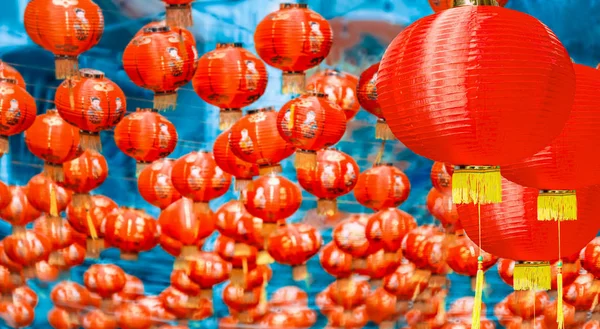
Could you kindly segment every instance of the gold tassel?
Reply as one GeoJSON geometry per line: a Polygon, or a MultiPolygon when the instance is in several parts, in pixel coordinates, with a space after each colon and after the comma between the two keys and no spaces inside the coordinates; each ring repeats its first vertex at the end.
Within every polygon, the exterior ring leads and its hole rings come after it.
{"type": "Polygon", "coordinates": [[[483,262],[483,257],[479,255],[478,260],[478,268],[476,276],[476,282],[474,302],[473,307],[472,318],[472,322],[471,329],[480,329],[480,323],[482,306],[483,290],[484,278],[484,274],[482,262],[483,262]]]}
{"type": "Polygon", "coordinates": [[[86,218],[89,232],[92,239],[95,240],[98,238],[97,232],[92,219],[89,209],[86,209],[86,218]]]}
{"type": "Polygon", "coordinates": [[[261,294],[259,300],[259,305],[264,306],[266,306],[268,301],[267,297],[267,293],[268,277],[266,272],[264,272],[263,277],[263,283],[261,289],[261,294]]]}
{"type": "Polygon", "coordinates": [[[560,221],[577,220],[577,205],[576,192],[573,190],[541,190],[537,199],[538,203],[538,220],[543,221],[557,220],[560,221]]]}
{"type": "Polygon", "coordinates": [[[501,186],[502,177],[500,171],[500,167],[496,166],[460,166],[455,169],[452,178],[452,195],[454,204],[485,204],[500,203],[502,200],[502,184],[501,186]]]}
{"type": "Polygon", "coordinates": [[[282,77],[282,94],[300,94],[304,92],[305,88],[305,72],[283,72],[282,77]]]}
{"type": "Polygon", "coordinates": [[[538,291],[542,290],[546,291],[551,289],[551,268],[549,262],[525,262],[519,263],[518,261],[515,265],[513,276],[513,286],[514,290],[531,290],[538,291]]]}
{"type": "Polygon", "coordinates": [[[383,140],[381,144],[380,148],[377,154],[373,164],[375,166],[381,164],[381,163],[385,149],[385,140],[383,140]]]}
{"type": "Polygon", "coordinates": [[[288,121],[287,126],[288,130],[292,130],[294,128],[295,120],[295,104],[292,104],[290,108],[290,117],[288,121]]]}
{"type": "Polygon", "coordinates": [[[557,316],[556,320],[557,324],[557,329],[564,329],[564,323],[563,300],[563,285],[562,270],[563,264],[560,260],[557,265],[558,269],[557,280],[557,316]]]}
{"type": "Polygon", "coordinates": [[[50,194],[50,211],[49,213],[51,217],[58,217],[58,212],[57,201],[56,190],[54,185],[54,181],[49,184],[50,194]]]}

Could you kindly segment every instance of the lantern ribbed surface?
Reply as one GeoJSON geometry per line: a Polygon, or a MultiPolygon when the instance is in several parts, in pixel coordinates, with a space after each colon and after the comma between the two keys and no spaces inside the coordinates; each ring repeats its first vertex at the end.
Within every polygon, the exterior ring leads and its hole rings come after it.
{"type": "Polygon", "coordinates": [[[377,82],[377,89],[384,116],[395,136],[411,150],[427,158],[457,165],[504,165],[533,154],[541,149],[560,133],[570,113],[575,93],[575,75],[569,56],[561,43],[551,30],[533,17],[520,12],[493,6],[465,6],[447,10],[418,20],[397,36],[388,48],[381,62],[377,82]]]}
{"type": "Polygon", "coordinates": [[[34,124],[37,112],[37,107],[34,98],[26,91],[24,86],[13,84],[18,80],[12,79],[4,79],[0,78],[0,154],[8,153],[9,149],[8,137],[14,135],[18,134],[28,129],[34,124]]]}
{"type": "Polygon", "coordinates": [[[314,91],[325,94],[328,100],[336,104],[344,111],[347,122],[354,118],[360,109],[360,103],[358,102],[357,91],[357,86],[359,82],[358,77],[355,76],[349,73],[336,70],[326,69],[326,70],[314,73],[307,81],[306,90],[309,91],[314,91]]]}
{"type": "Polygon", "coordinates": [[[11,79],[15,80],[17,85],[18,85],[23,88],[26,88],[26,84],[23,77],[20,73],[20,72],[10,65],[0,60],[0,78],[11,79]]]}

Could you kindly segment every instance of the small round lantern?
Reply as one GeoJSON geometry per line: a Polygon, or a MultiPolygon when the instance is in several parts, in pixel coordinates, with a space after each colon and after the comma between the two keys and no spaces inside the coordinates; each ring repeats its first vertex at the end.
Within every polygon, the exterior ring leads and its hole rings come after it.
{"type": "Polygon", "coordinates": [[[0,78],[0,156],[9,152],[9,142],[8,137],[19,134],[32,126],[36,118],[37,110],[35,100],[24,88],[24,84],[22,87],[16,84],[17,80],[10,78],[0,78]]]}
{"type": "Polygon", "coordinates": [[[72,202],[75,207],[82,206],[87,209],[91,207],[90,192],[104,183],[108,176],[108,165],[104,156],[96,151],[90,150],[86,150],[77,158],[63,164],[64,180],[60,185],[74,192],[72,202]]]}
{"type": "Polygon", "coordinates": [[[26,229],[25,226],[40,217],[40,212],[31,204],[27,198],[27,187],[17,186],[10,186],[8,187],[10,195],[9,202],[5,207],[0,209],[0,218],[12,226],[12,233],[15,235],[20,235],[24,234],[26,229]]]}
{"type": "Polygon", "coordinates": [[[160,159],[155,161],[149,166],[142,170],[138,178],[138,190],[143,198],[149,203],[161,209],[164,209],[174,202],[181,198],[181,194],[177,191],[173,185],[171,177],[172,170],[175,160],[171,159],[160,159]]]}
{"type": "Polygon", "coordinates": [[[267,244],[267,250],[274,260],[280,263],[292,266],[293,278],[297,282],[308,278],[308,271],[305,263],[318,252],[322,244],[322,239],[320,233],[312,226],[305,224],[288,224],[277,229],[269,238],[267,244]]]}
{"type": "Polygon", "coordinates": [[[387,164],[379,164],[372,168],[366,170],[359,175],[357,184],[354,189],[354,194],[358,202],[364,206],[371,209],[376,210],[392,207],[397,207],[407,200],[411,189],[410,183],[407,176],[399,169],[389,163],[387,164]]]}
{"type": "Polygon", "coordinates": [[[382,140],[393,140],[395,137],[386,122],[380,105],[378,101],[378,96],[376,82],[378,75],[379,63],[375,63],[368,68],[360,75],[357,87],[357,98],[360,105],[367,111],[377,117],[377,122],[375,128],[375,138],[382,140]]]}
{"type": "Polygon", "coordinates": [[[345,114],[347,122],[348,121],[352,120],[360,109],[360,104],[357,100],[357,94],[358,78],[355,76],[348,73],[335,70],[328,69],[326,70],[317,72],[308,79],[306,89],[308,91],[314,91],[325,94],[328,100],[336,104],[342,109],[345,114]]]}
{"type": "Polygon", "coordinates": [[[63,221],[59,216],[67,207],[71,201],[71,192],[60,186],[47,177],[42,174],[39,174],[32,177],[29,181],[25,189],[28,202],[35,208],[49,216],[49,223],[54,224],[59,224],[63,221]]]}
{"type": "Polygon", "coordinates": [[[258,165],[243,160],[234,154],[231,148],[229,141],[230,132],[229,130],[221,133],[215,140],[213,148],[213,153],[214,159],[218,167],[235,178],[234,189],[237,191],[243,190],[252,180],[252,178],[259,175],[258,165]]]}
{"type": "Polygon", "coordinates": [[[114,212],[107,217],[104,230],[105,236],[105,240],[112,246],[120,250],[120,257],[124,260],[137,260],[140,252],[148,251],[156,246],[158,239],[158,229],[156,220],[150,216],[134,209],[121,209],[120,211],[114,212]]]}

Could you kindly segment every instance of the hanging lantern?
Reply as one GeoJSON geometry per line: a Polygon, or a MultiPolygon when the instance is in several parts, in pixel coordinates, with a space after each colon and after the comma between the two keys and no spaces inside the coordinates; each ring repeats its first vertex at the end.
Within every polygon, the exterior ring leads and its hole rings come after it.
{"type": "Polygon", "coordinates": [[[338,248],[352,256],[352,266],[355,271],[364,270],[367,266],[367,258],[371,255],[382,249],[382,245],[379,243],[373,243],[367,238],[366,227],[368,221],[368,217],[351,217],[339,223],[332,232],[333,240],[338,248]]]}
{"type": "Polygon", "coordinates": [[[120,257],[124,260],[137,260],[140,252],[148,251],[155,247],[158,241],[158,229],[156,220],[147,214],[131,209],[122,209],[112,213],[107,218],[104,226],[105,240],[112,246],[120,250],[120,257]]]}
{"type": "Polygon", "coordinates": [[[47,261],[52,250],[52,244],[46,237],[33,231],[27,231],[21,235],[10,235],[3,239],[4,249],[6,254],[10,260],[23,266],[23,271],[26,278],[31,278],[35,276],[35,264],[41,261],[47,261]]]}
{"type": "Polygon", "coordinates": [[[149,166],[142,170],[138,178],[138,190],[143,198],[149,203],[161,209],[164,209],[174,202],[180,199],[181,195],[175,188],[172,182],[171,175],[175,160],[171,159],[158,159],[149,166]]]}
{"type": "Polygon", "coordinates": [[[277,128],[281,137],[286,141],[297,148],[295,163],[296,168],[313,169],[317,161],[316,151],[335,144],[342,138],[346,130],[346,123],[345,116],[340,107],[329,101],[325,98],[325,94],[310,91],[299,97],[295,98],[283,105],[277,116],[277,128]]]}
{"type": "Polygon", "coordinates": [[[501,203],[501,179],[499,166],[507,165],[533,154],[541,149],[560,133],[569,116],[575,93],[575,76],[570,58],[557,37],[543,23],[524,13],[490,5],[498,2],[483,0],[455,1],[456,7],[422,18],[401,32],[387,49],[380,64],[377,81],[378,100],[392,132],[408,148],[420,155],[433,160],[454,164],[456,168],[453,179],[453,203],[501,203]]]}
{"type": "Polygon", "coordinates": [[[230,270],[230,265],[217,254],[212,252],[201,252],[195,257],[193,259],[190,266],[189,279],[201,289],[199,294],[201,298],[206,298],[212,301],[212,287],[225,281],[229,278],[230,270]]]}
{"type": "Polygon", "coordinates": [[[446,164],[439,162],[434,162],[430,173],[430,177],[433,187],[443,194],[448,195],[452,195],[452,173],[447,170],[446,164]]]}
{"type": "Polygon", "coordinates": [[[166,20],[169,26],[174,27],[186,27],[193,26],[192,3],[196,0],[162,0],[166,6],[166,20]]]}
{"type": "Polygon", "coordinates": [[[72,204],[77,207],[82,206],[89,209],[91,200],[89,193],[104,183],[108,176],[108,167],[107,162],[103,155],[93,150],[85,150],[80,156],[73,160],[63,163],[64,181],[60,185],[74,192],[72,204]]]}
{"type": "Polygon", "coordinates": [[[89,291],[98,295],[102,298],[101,308],[105,311],[113,295],[121,291],[124,287],[126,283],[126,274],[119,266],[112,264],[93,264],[83,273],[83,283],[89,291]]]}
{"type": "Polygon", "coordinates": [[[334,241],[332,241],[323,246],[320,252],[320,263],[323,269],[329,274],[333,276],[338,279],[342,278],[346,278],[351,276],[353,272],[353,257],[349,254],[340,249],[334,241]]]}
{"type": "Polygon", "coordinates": [[[26,187],[16,186],[8,186],[11,195],[10,202],[8,205],[0,209],[0,218],[12,225],[12,233],[15,235],[21,235],[25,233],[25,226],[40,217],[40,212],[28,201],[26,194],[26,187]]]}
{"type": "Polygon", "coordinates": [[[240,287],[246,286],[247,274],[257,267],[257,247],[250,246],[242,253],[237,252],[235,247],[236,241],[223,235],[219,235],[216,240],[214,246],[214,251],[224,260],[231,263],[232,268],[230,274],[230,280],[233,285],[240,287]]]}
{"type": "MultiPolygon", "coordinates": [[[[449,9],[454,7],[455,0],[429,0],[429,3],[434,12],[437,13],[441,11],[449,9]]],[[[509,0],[496,0],[499,6],[503,7],[507,4],[509,0]]]]}
{"type": "Polygon", "coordinates": [[[197,69],[193,81],[194,91],[206,102],[220,108],[220,119],[219,130],[227,130],[242,117],[242,108],[251,105],[263,95],[267,87],[268,77],[264,63],[253,54],[242,47],[242,43],[218,43],[216,49],[205,54],[199,59],[197,69]]]}
{"type": "Polygon", "coordinates": [[[360,104],[357,100],[357,95],[356,95],[358,83],[359,82],[357,77],[348,73],[337,70],[326,69],[326,70],[317,72],[310,77],[307,82],[306,90],[325,94],[328,100],[336,104],[342,109],[345,114],[346,121],[352,120],[356,115],[360,109],[360,104]]]}
{"type": "Polygon", "coordinates": [[[31,40],[45,49],[52,52],[55,56],[56,74],[56,79],[63,79],[78,75],[78,56],[94,47],[99,41],[104,31],[104,19],[101,8],[91,0],[35,0],[29,2],[25,8],[24,19],[25,29],[31,40]]]}
{"type": "Polygon", "coordinates": [[[354,189],[354,194],[357,201],[362,205],[373,210],[377,211],[385,208],[396,207],[400,206],[408,198],[411,188],[408,178],[401,170],[389,163],[387,164],[377,164],[372,168],[366,170],[358,176],[358,181],[354,189]]]}
{"type": "Polygon", "coordinates": [[[4,182],[0,181],[0,212],[10,204],[12,200],[12,196],[11,191],[7,185],[4,182]]]}
{"type": "Polygon", "coordinates": [[[309,9],[306,4],[281,3],[279,10],[269,14],[257,25],[254,35],[255,47],[259,56],[269,65],[283,71],[282,92],[288,94],[298,94],[304,92],[305,82],[305,71],[320,64],[329,53],[333,42],[332,30],[327,20],[317,13],[309,9]]]}
{"type": "Polygon", "coordinates": [[[432,216],[442,224],[442,226],[448,234],[453,234],[459,230],[462,229],[457,211],[456,206],[452,201],[452,196],[445,194],[434,188],[431,188],[427,196],[426,205],[429,212],[432,216]]]}
{"type": "Polygon", "coordinates": [[[478,269],[478,257],[482,256],[482,271],[486,271],[495,265],[498,259],[497,257],[484,251],[479,252],[479,247],[463,234],[458,234],[454,240],[448,245],[448,253],[446,261],[451,269],[458,274],[468,276],[471,278],[471,286],[473,290],[476,290],[476,277],[478,269]]]}
{"type": "Polygon", "coordinates": [[[26,131],[24,136],[26,144],[30,152],[45,162],[44,167],[45,174],[58,183],[64,181],[63,163],[70,161],[76,158],[80,149],[80,138],[79,131],[74,127],[62,119],[56,110],[48,110],[45,114],[41,114],[37,116],[33,125],[26,131]]]}
{"type": "Polygon", "coordinates": [[[317,205],[317,213],[320,215],[333,215],[337,210],[337,198],[350,192],[356,186],[359,168],[355,161],[352,157],[345,153],[332,148],[317,150],[317,163],[315,167],[311,168],[305,168],[301,167],[297,169],[297,179],[301,187],[318,198],[317,205]]]}
{"type": "Polygon", "coordinates": [[[3,61],[0,58],[0,80],[3,79],[12,80],[16,81],[13,83],[24,89],[26,88],[26,84],[20,72],[7,63],[3,61]]]}
{"type": "Polygon", "coordinates": [[[59,216],[67,207],[71,201],[71,191],[65,189],[54,182],[50,179],[41,174],[39,174],[32,177],[25,188],[24,188],[28,202],[36,209],[46,214],[50,218],[48,222],[52,225],[60,224],[62,220],[59,216]]]}
{"type": "MultiPolygon", "coordinates": [[[[180,241],[165,234],[160,233],[159,238],[159,243],[162,249],[174,257],[179,257],[182,253],[184,246],[180,241]]],[[[205,239],[201,239],[196,241],[196,247],[193,251],[202,249],[204,245],[205,239]]]]}
{"type": "Polygon", "coordinates": [[[404,311],[408,311],[408,301],[414,301],[418,295],[426,289],[428,285],[428,280],[416,277],[415,274],[418,270],[413,263],[408,262],[399,265],[393,273],[384,278],[383,285],[384,289],[395,296],[402,301],[407,301],[400,306],[405,307],[404,311]]]}
{"type": "Polygon", "coordinates": [[[8,137],[19,134],[32,126],[36,118],[37,110],[35,99],[22,87],[16,84],[17,80],[9,78],[0,78],[0,156],[9,152],[9,142],[8,137]]]}
{"type": "Polygon", "coordinates": [[[230,128],[229,143],[232,152],[242,160],[259,166],[259,171],[261,175],[273,172],[281,172],[280,162],[288,157],[295,152],[295,147],[282,138],[277,128],[276,129],[278,115],[272,107],[261,109],[248,111],[246,116],[242,117],[238,122],[230,128]]]}
{"type": "Polygon", "coordinates": [[[417,227],[417,223],[413,216],[403,211],[396,208],[386,208],[370,216],[365,228],[366,237],[372,245],[381,245],[384,251],[386,259],[395,259],[399,250],[401,250],[403,239],[408,232],[417,227]]]}
{"type": "Polygon", "coordinates": [[[215,140],[213,147],[213,153],[214,159],[218,167],[235,178],[234,188],[237,192],[243,190],[252,180],[252,178],[259,175],[258,165],[243,160],[236,156],[232,150],[229,141],[230,131],[228,130],[221,133],[215,140]]]}
{"type": "Polygon", "coordinates": [[[146,166],[154,161],[169,155],[174,151],[178,140],[178,135],[174,125],[163,116],[150,109],[139,109],[135,112],[124,117],[122,121],[117,125],[114,131],[114,137],[116,145],[122,152],[136,160],[136,174],[142,171],[146,166]]]}
{"type": "Polygon", "coordinates": [[[56,108],[61,117],[67,122],[80,129],[82,148],[101,151],[101,145],[99,132],[113,127],[120,122],[126,112],[126,100],[125,95],[118,85],[106,78],[103,72],[91,69],[80,69],[79,76],[70,78],[62,82],[58,88],[55,97],[56,108]]]}
{"type": "Polygon", "coordinates": [[[383,116],[382,110],[378,100],[378,95],[376,85],[377,76],[378,76],[379,63],[375,63],[362,72],[359,78],[356,92],[358,101],[361,107],[378,118],[375,128],[375,138],[383,140],[393,140],[395,137],[389,128],[383,116]]]}
{"type": "Polygon", "coordinates": [[[231,200],[220,207],[215,214],[216,222],[216,227],[221,234],[236,241],[234,253],[241,255],[247,252],[248,246],[254,246],[261,249],[264,245],[264,239],[261,234],[262,224],[262,219],[251,215],[245,208],[242,202],[238,200],[231,200]]]}
{"type": "Polygon", "coordinates": [[[197,65],[197,53],[194,43],[186,39],[183,35],[165,26],[145,28],[142,35],[138,35],[128,44],[123,54],[123,66],[126,73],[135,84],[143,88],[152,90],[154,94],[154,108],[160,110],[175,108],[177,101],[177,89],[192,80],[197,65]]]}
{"type": "Polygon", "coordinates": [[[288,224],[278,228],[268,239],[267,244],[267,250],[274,260],[280,263],[292,266],[293,276],[293,280],[298,281],[308,279],[308,271],[305,263],[318,252],[322,244],[322,239],[320,233],[312,226],[305,224],[288,224]]]}

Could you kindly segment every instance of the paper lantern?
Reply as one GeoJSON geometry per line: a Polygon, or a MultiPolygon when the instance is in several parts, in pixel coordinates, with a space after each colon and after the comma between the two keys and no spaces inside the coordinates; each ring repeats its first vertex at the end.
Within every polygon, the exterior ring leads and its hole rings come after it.
{"type": "Polygon", "coordinates": [[[113,212],[107,217],[104,230],[105,236],[105,240],[112,246],[120,250],[120,257],[124,260],[137,260],[139,252],[147,251],[155,247],[157,243],[159,233],[156,220],[150,216],[134,209],[122,209],[119,211],[113,212]]]}
{"type": "Polygon", "coordinates": [[[281,137],[277,127],[277,119],[278,115],[272,107],[262,109],[247,111],[248,114],[242,118],[230,128],[229,144],[232,152],[242,160],[259,166],[259,174],[267,174],[273,172],[281,172],[281,166],[278,164],[295,152],[295,147],[281,137]]]}
{"type": "MultiPolygon", "coordinates": [[[[177,33],[187,42],[189,42],[196,46],[196,41],[192,32],[182,27],[169,26],[170,30],[177,33]]],[[[144,34],[144,30],[148,28],[152,28],[163,27],[167,26],[167,22],[163,20],[161,21],[154,21],[147,24],[142,27],[135,35],[135,37],[141,36],[144,34]]],[[[195,51],[195,55],[197,58],[197,48],[191,49],[195,51]]]]}
{"type": "Polygon", "coordinates": [[[24,136],[26,145],[30,152],[45,162],[44,167],[44,173],[57,182],[61,182],[64,180],[63,163],[73,160],[79,155],[80,149],[80,138],[79,131],[73,126],[62,119],[56,110],[47,110],[45,114],[41,114],[36,117],[34,123],[30,128],[26,130],[24,136]]]}
{"type": "Polygon", "coordinates": [[[252,179],[254,177],[259,175],[258,165],[243,160],[236,156],[232,150],[229,142],[230,130],[221,133],[215,140],[213,147],[213,153],[214,159],[218,167],[235,178],[234,188],[237,191],[243,190],[252,179]]]}
{"type": "Polygon", "coordinates": [[[396,208],[386,208],[370,216],[365,228],[365,234],[370,243],[381,246],[385,253],[386,258],[393,258],[397,256],[397,251],[401,250],[403,238],[408,232],[417,227],[417,223],[413,216],[403,211],[396,208]]]}
{"type": "Polygon", "coordinates": [[[70,161],[63,163],[64,181],[60,185],[74,192],[73,197],[73,206],[79,206],[90,207],[91,202],[89,192],[97,188],[104,183],[108,176],[108,165],[106,159],[102,154],[92,150],[86,150],[78,157],[70,161]]]}
{"type": "Polygon", "coordinates": [[[33,125],[37,111],[35,100],[24,88],[16,84],[17,80],[10,78],[0,78],[0,156],[9,152],[9,142],[8,137],[19,134],[33,125]]]}
{"type": "Polygon", "coordinates": [[[332,30],[327,20],[317,13],[309,9],[306,4],[281,3],[279,10],[269,14],[257,25],[254,35],[255,47],[259,56],[269,65],[283,71],[282,92],[287,93],[298,94],[304,92],[305,82],[305,71],[320,64],[329,53],[333,42],[332,30]]]}
{"type": "Polygon", "coordinates": [[[458,230],[462,229],[457,211],[456,206],[452,201],[452,196],[440,192],[436,188],[431,188],[427,196],[426,203],[427,208],[431,215],[440,222],[448,234],[453,234],[458,230]]]}
{"type": "Polygon", "coordinates": [[[1,60],[0,61],[0,79],[14,80],[16,85],[20,86],[24,89],[26,88],[26,84],[20,72],[7,63],[1,60]]]}
{"type": "Polygon", "coordinates": [[[191,264],[189,273],[188,275],[190,280],[200,288],[199,295],[204,298],[207,298],[212,301],[212,287],[225,281],[229,278],[230,270],[229,264],[220,257],[220,256],[213,252],[200,252],[194,259],[191,264]]]}
{"type": "Polygon", "coordinates": [[[192,80],[197,65],[197,52],[195,48],[195,44],[180,34],[166,26],[146,27],[142,34],[134,37],[132,41],[127,45],[123,54],[123,66],[126,73],[137,86],[154,91],[154,108],[161,110],[175,108],[177,101],[177,89],[192,80]]]}
{"type": "Polygon", "coordinates": [[[25,277],[30,278],[34,276],[35,266],[36,263],[42,261],[47,261],[50,253],[52,250],[52,244],[46,237],[33,231],[27,231],[21,235],[8,235],[3,241],[5,252],[9,259],[23,266],[23,270],[25,277]]]}
{"type": "Polygon", "coordinates": [[[224,130],[229,129],[234,123],[242,117],[242,108],[250,105],[260,98],[264,93],[267,86],[268,76],[264,63],[253,54],[242,47],[242,43],[218,43],[215,49],[203,55],[198,62],[198,67],[194,76],[193,83],[194,91],[206,102],[220,108],[220,122],[219,129],[224,130]]]}
{"type": "Polygon", "coordinates": [[[393,207],[397,207],[403,203],[408,198],[411,188],[408,178],[401,170],[389,163],[387,164],[380,164],[366,170],[359,175],[357,184],[354,189],[354,194],[357,201],[362,205],[366,207],[377,211],[386,208],[393,207]]]}
{"type": "Polygon", "coordinates": [[[192,4],[195,0],[162,0],[166,6],[166,20],[169,26],[174,27],[188,27],[193,25],[192,4]]]}
{"type": "Polygon", "coordinates": [[[80,129],[81,135],[81,144],[84,149],[101,150],[100,136],[99,132],[115,126],[124,116],[126,112],[126,100],[125,95],[118,85],[106,78],[103,72],[91,69],[81,69],[78,77],[74,77],[63,81],[57,89],[55,97],[55,103],[58,112],[65,121],[80,129]]]}
{"type": "MultiPolygon", "coordinates": [[[[438,12],[452,8],[453,8],[457,5],[455,5],[456,1],[454,0],[429,0],[429,3],[434,12],[438,12]]],[[[496,0],[496,1],[498,5],[503,7],[507,4],[509,0],[496,0]]]]}
{"type": "Polygon", "coordinates": [[[24,21],[26,32],[34,42],[55,55],[56,79],[63,79],[78,75],[78,56],[94,47],[99,41],[104,31],[104,18],[100,7],[90,0],[36,0],[28,2],[24,15],[24,21]]]}
{"type": "Polygon", "coordinates": [[[501,179],[499,166],[511,164],[538,151],[559,135],[569,116],[575,95],[575,76],[572,63],[565,49],[553,32],[535,18],[524,13],[495,6],[474,4],[490,4],[496,1],[462,1],[464,5],[421,18],[401,32],[389,46],[380,64],[377,81],[378,100],[392,132],[407,147],[416,153],[432,160],[454,164],[456,168],[453,180],[453,203],[495,203],[501,201],[501,179]]]}
{"type": "Polygon", "coordinates": [[[305,263],[318,252],[322,244],[322,239],[320,233],[312,226],[305,224],[289,224],[280,227],[268,238],[267,245],[267,250],[274,260],[280,263],[292,266],[293,278],[297,282],[308,278],[308,271],[305,263]]]}
{"type": "Polygon", "coordinates": [[[448,172],[446,164],[439,162],[434,162],[431,169],[430,176],[431,181],[434,188],[440,192],[446,195],[452,195],[452,172],[448,172]]]}
{"type": "Polygon", "coordinates": [[[240,251],[248,247],[244,245],[252,245],[258,248],[264,247],[264,240],[261,234],[262,224],[262,219],[251,215],[245,208],[242,202],[238,200],[231,200],[220,207],[215,213],[216,223],[216,227],[221,234],[236,241],[235,249],[240,251]]]}
{"type": "Polygon", "coordinates": [[[360,109],[360,104],[357,100],[357,94],[358,78],[351,74],[337,70],[326,69],[326,70],[317,72],[310,77],[307,82],[306,89],[308,91],[314,91],[325,94],[328,100],[338,105],[343,110],[347,121],[352,120],[360,109]]]}
{"type": "Polygon", "coordinates": [[[577,79],[576,84],[575,101],[572,108],[570,116],[561,134],[557,137],[543,149],[535,154],[508,165],[502,167],[502,175],[517,184],[541,190],[538,199],[538,220],[575,220],[577,214],[575,190],[585,186],[600,184],[600,162],[593,151],[600,146],[594,137],[600,132],[600,114],[596,114],[596,110],[600,105],[600,94],[596,93],[600,85],[600,71],[593,68],[577,64],[573,64],[577,79]]]}
{"type": "Polygon", "coordinates": [[[352,255],[349,254],[340,249],[335,242],[331,241],[323,247],[320,253],[320,261],[321,265],[326,272],[331,275],[337,278],[346,278],[352,275],[352,255]]]}
{"type": "Polygon", "coordinates": [[[393,140],[395,137],[389,128],[386,122],[380,105],[378,101],[378,96],[376,82],[378,75],[379,63],[375,63],[362,72],[359,78],[356,93],[358,101],[361,107],[378,118],[375,128],[375,135],[376,139],[385,140],[393,140]]]}
{"type": "Polygon", "coordinates": [[[173,124],[163,116],[151,109],[139,109],[135,112],[124,117],[122,121],[117,125],[114,131],[114,137],[116,145],[123,153],[135,159],[137,163],[136,172],[139,173],[146,166],[154,161],[169,155],[174,151],[178,140],[178,134],[173,124]]]}
{"type": "Polygon", "coordinates": [[[86,242],[86,248],[88,257],[93,258],[97,258],[106,245],[104,239],[104,225],[107,216],[113,212],[118,211],[118,205],[111,199],[102,195],[93,195],[88,206],[84,204],[78,205],[71,204],[67,209],[67,218],[73,229],[87,237],[86,242]]]}
{"type": "Polygon", "coordinates": [[[296,168],[314,168],[317,158],[316,151],[335,144],[343,137],[346,129],[346,123],[345,116],[340,107],[327,100],[324,94],[311,91],[290,101],[283,105],[277,116],[277,128],[281,137],[286,141],[297,148],[295,162],[296,168]]]}
{"type": "Polygon", "coordinates": [[[171,178],[172,169],[175,162],[173,159],[160,159],[155,161],[149,166],[142,170],[138,178],[138,190],[143,198],[149,203],[161,209],[164,209],[174,202],[181,198],[181,194],[177,191],[173,185],[171,178]]]}
{"type": "Polygon", "coordinates": [[[476,290],[476,277],[478,269],[478,258],[482,256],[482,271],[486,271],[496,264],[498,257],[483,251],[479,252],[479,247],[463,234],[458,234],[449,244],[448,249],[447,262],[449,267],[458,274],[471,277],[472,290],[476,290]]]}
{"type": "Polygon", "coordinates": [[[16,186],[9,186],[10,196],[10,203],[1,209],[0,210],[0,218],[12,226],[12,231],[14,235],[22,235],[25,231],[25,226],[40,217],[40,212],[27,200],[26,187],[16,186]]]}
{"type": "Polygon", "coordinates": [[[63,221],[59,216],[67,207],[71,201],[72,192],[60,186],[47,177],[42,174],[39,174],[32,177],[29,181],[25,189],[28,202],[36,209],[48,215],[53,219],[49,221],[53,224],[57,224],[63,221]]]}
{"type": "Polygon", "coordinates": [[[119,266],[112,264],[93,264],[83,273],[83,283],[89,291],[98,295],[104,300],[109,299],[112,295],[121,291],[126,283],[126,274],[119,266]]]}

